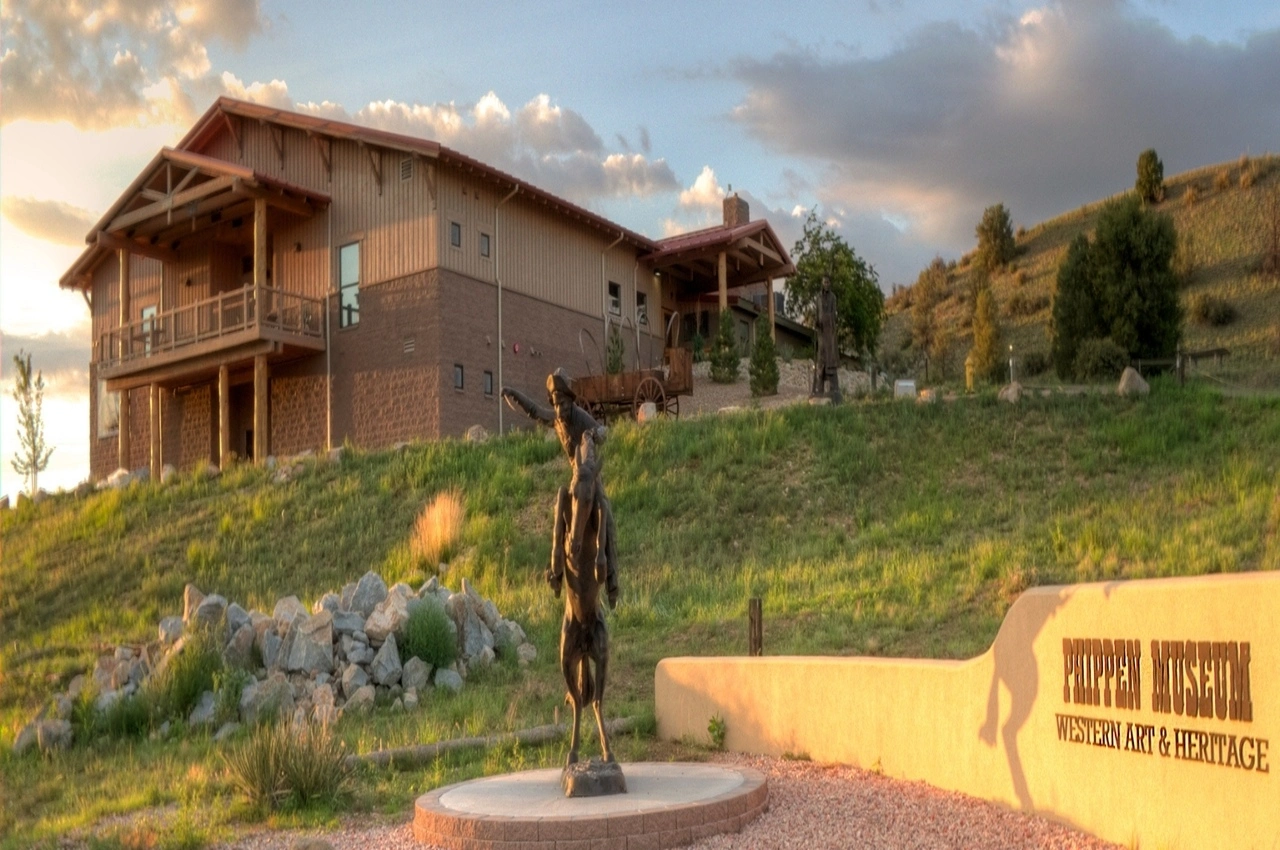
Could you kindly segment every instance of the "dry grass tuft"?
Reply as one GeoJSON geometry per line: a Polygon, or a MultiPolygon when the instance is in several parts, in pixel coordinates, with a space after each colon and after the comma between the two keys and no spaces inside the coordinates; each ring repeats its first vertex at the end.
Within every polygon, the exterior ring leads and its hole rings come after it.
{"type": "Polygon", "coordinates": [[[1194,206],[1198,201],[1200,197],[1199,189],[1197,184],[1193,182],[1189,184],[1183,193],[1182,199],[1185,206],[1190,207],[1194,206]]]}
{"type": "Polygon", "coordinates": [[[452,559],[460,539],[465,517],[465,510],[460,492],[455,489],[439,493],[423,510],[416,522],[410,548],[414,557],[432,568],[441,562],[446,563],[452,559]]]}
{"type": "Polygon", "coordinates": [[[1214,180],[1214,188],[1218,191],[1223,191],[1230,187],[1231,181],[1231,174],[1229,168],[1223,168],[1216,173],[1214,180]]]}

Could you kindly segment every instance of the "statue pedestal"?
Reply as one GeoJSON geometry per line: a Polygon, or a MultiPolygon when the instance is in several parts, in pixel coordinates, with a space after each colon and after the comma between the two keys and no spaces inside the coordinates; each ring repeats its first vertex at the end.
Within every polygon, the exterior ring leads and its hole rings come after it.
{"type": "Polygon", "coordinates": [[[561,784],[566,797],[592,797],[627,793],[626,781],[618,762],[609,762],[593,759],[586,762],[580,762],[564,767],[561,778],[561,784]]]}

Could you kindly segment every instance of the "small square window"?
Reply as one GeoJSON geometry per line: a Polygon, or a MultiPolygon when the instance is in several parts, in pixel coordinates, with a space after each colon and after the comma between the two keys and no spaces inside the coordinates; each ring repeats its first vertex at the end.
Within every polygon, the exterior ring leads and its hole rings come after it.
{"type": "Polygon", "coordinates": [[[648,326],[647,303],[647,293],[637,292],[636,297],[636,320],[639,325],[648,326]]]}
{"type": "Polygon", "coordinates": [[[464,390],[464,367],[460,364],[454,364],[454,386],[455,390],[464,390]]]}
{"type": "Polygon", "coordinates": [[[494,376],[492,371],[485,370],[484,375],[484,394],[491,397],[494,393],[494,376]]]}
{"type": "Polygon", "coordinates": [[[610,314],[621,315],[621,284],[612,281],[608,283],[609,309],[610,314]]]}
{"type": "Polygon", "coordinates": [[[489,234],[485,233],[480,233],[480,256],[487,258],[491,256],[491,242],[489,234]]]}
{"type": "Polygon", "coordinates": [[[461,247],[462,243],[462,226],[457,222],[450,222],[450,243],[452,247],[461,247]]]}

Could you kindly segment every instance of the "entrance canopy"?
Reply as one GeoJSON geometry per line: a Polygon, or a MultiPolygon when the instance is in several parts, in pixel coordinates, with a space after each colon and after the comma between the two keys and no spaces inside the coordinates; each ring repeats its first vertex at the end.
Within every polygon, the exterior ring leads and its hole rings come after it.
{"type": "Polygon", "coordinates": [[[723,300],[727,290],[771,281],[794,273],[795,267],[767,220],[759,219],[735,225],[721,225],[661,240],[659,250],[642,257],[641,261],[663,277],[664,287],[670,282],[677,300],[693,299],[702,294],[720,292],[723,300]]]}

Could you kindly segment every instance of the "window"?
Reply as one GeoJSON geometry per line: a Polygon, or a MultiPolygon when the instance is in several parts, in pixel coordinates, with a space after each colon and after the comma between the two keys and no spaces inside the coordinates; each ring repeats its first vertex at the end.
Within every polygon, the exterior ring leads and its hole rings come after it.
{"type": "Polygon", "coordinates": [[[611,314],[617,315],[621,315],[621,284],[610,281],[608,284],[608,309],[611,314]]]}
{"type": "Polygon", "coordinates": [[[360,243],[352,243],[339,248],[339,264],[340,268],[339,285],[339,327],[343,328],[358,325],[359,319],[360,243]]]}
{"type": "Polygon", "coordinates": [[[141,314],[142,323],[141,328],[145,353],[150,354],[158,332],[158,326],[155,320],[157,308],[154,304],[141,309],[141,314]]]}
{"type": "Polygon", "coordinates": [[[636,319],[638,325],[648,326],[647,303],[647,293],[636,292],[636,319]]]}
{"type": "Polygon", "coordinates": [[[460,364],[454,364],[454,386],[455,390],[464,390],[464,367],[460,364]]]}
{"type": "Polygon", "coordinates": [[[491,256],[491,242],[489,234],[481,232],[480,237],[480,256],[487,258],[491,256]]]}
{"type": "Polygon", "coordinates": [[[106,390],[106,382],[103,378],[97,381],[97,415],[98,437],[103,438],[118,434],[119,427],[121,396],[119,392],[110,392],[106,390]]]}
{"type": "Polygon", "coordinates": [[[450,246],[460,248],[462,244],[462,230],[461,225],[457,222],[450,222],[450,246]]]}
{"type": "Polygon", "coordinates": [[[484,375],[484,394],[491,397],[494,393],[494,376],[492,371],[485,370],[484,375]]]}

